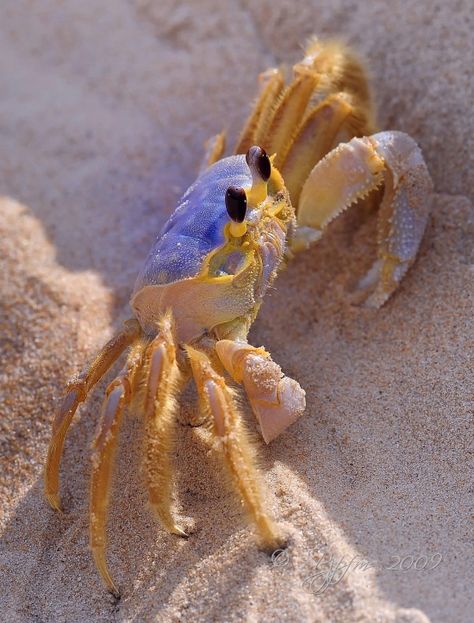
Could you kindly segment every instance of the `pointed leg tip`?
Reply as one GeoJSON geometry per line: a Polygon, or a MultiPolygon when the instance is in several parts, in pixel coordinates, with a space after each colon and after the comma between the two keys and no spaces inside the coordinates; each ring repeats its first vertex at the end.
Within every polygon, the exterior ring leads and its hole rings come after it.
{"type": "Polygon", "coordinates": [[[121,595],[118,589],[114,586],[112,589],[112,587],[108,587],[108,590],[109,592],[114,598],[117,602],[120,601],[121,597],[121,595]]]}
{"type": "Polygon", "coordinates": [[[108,591],[117,599],[120,599],[120,593],[111,576],[105,559],[105,554],[104,547],[101,546],[97,547],[92,547],[92,551],[94,560],[101,577],[106,586],[108,591]]]}
{"type": "Polygon", "coordinates": [[[277,533],[276,535],[273,535],[271,539],[267,539],[262,545],[262,549],[271,556],[275,551],[280,550],[286,549],[287,545],[286,539],[281,535],[277,533]]]}
{"type": "Polygon", "coordinates": [[[58,494],[45,492],[45,496],[48,502],[52,509],[62,514],[64,513],[63,508],[62,510],[60,499],[58,494]]]}
{"type": "Polygon", "coordinates": [[[120,591],[119,590],[111,578],[109,574],[107,579],[104,578],[105,581],[107,585],[108,591],[113,595],[115,599],[119,600],[121,597],[120,591]]]}
{"type": "Polygon", "coordinates": [[[176,525],[171,529],[171,533],[176,535],[182,538],[187,539],[189,538],[189,534],[186,532],[180,527],[176,525]]]}
{"type": "Polygon", "coordinates": [[[188,538],[189,534],[186,532],[178,524],[174,523],[174,519],[169,512],[163,512],[163,507],[159,504],[151,503],[150,505],[153,512],[155,516],[160,522],[162,526],[166,530],[170,533],[178,536],[184,538],[188,538]]]}
{"type": "Polygon", "coordinates": [[[259,545],[261,550],[271,555],[274,551],[287,548],[287,537],[282,532],[279,526],[274,521],[267,517],[266,516],[265,523],[258,525],[259,539],[259,545]]]}

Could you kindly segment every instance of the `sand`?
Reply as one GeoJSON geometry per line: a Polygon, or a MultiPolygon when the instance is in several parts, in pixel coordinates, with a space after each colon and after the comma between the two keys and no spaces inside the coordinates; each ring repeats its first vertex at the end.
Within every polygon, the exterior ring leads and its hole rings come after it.
{"type": "Polygon", "coordinates": [[[3,1],[0,28],[0,315],[1,568],[0,617],[6,622],[119,621],[265,621],[463,623],[472,620],[472,408],[474,166],[472,2],[391,1],[374,3],[303,1],[296,7],[281,0],[177,3],[170,1],[3,1]],[[209,456],[194,430],[182,424],[194,406],[190,395],[182,403],[176,456],[178,510],[193,534],[187,542],[162,532],[148,509],[140,472],[140,421],[132,416],[124,422],[110,522],[109,561],[123,596],[117,603],[102,587],[87,547],[89,451],[105,380],[77,416],[68,438],[62,472],[65,515],[53,514],[42,498],[41,472],[55,406],[67,377],[79,370],[129,314],[127,303],[131,286],[154,236],[197,171],[205,138],[225,127],[234,139],[255,91],[256,74],[268,66],[298,59],[301,43],[311,34],[343,37],[369,59],[381,126],[409,132],[420,142],[435,183],[433,215],[417,262],[394,298],[379,312],[350,306],[345,288],[372,261],[374,222],[347,215],[314,249],[298,257],[278,280],[250,334],[254,344],[264,344],[287,372],[307,390],[307,413],[269,447],[259,442],[268,505],[288,537],[289,549],[273,561],[258,549],[215,459],[209,456]],[[323,585],[327,572],[338,563],[348,566],[323,585]]]}

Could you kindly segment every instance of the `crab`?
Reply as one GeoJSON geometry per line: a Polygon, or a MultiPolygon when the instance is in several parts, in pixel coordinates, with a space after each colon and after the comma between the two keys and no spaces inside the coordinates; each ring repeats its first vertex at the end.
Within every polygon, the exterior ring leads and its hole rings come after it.
{"type": "Polygon", "coordinates": [[[246,338],[266,293],[279,271],[293,255],[318,242],[331,221],[353,204],[360,206],[368,195],[381,197],[373,190],[384,187],[378,218],[377,257],[368,273],[359,281],[358,290],[366,305],[378,308],[388,300],[415,259],[428,220],[432,185],[425,161],[414,139],[396,130],[377,133],[366,74],[360,60],[342,44],[310,39],[303,60],[295,65],[288,80],[281,68],[267,70],[260,77],[260,91],[231,156],[225,157],[225,136],[223,132],[208,141],[201,171],[158,236],[137,279],[131,299],[132,316],[102,350],[86,370],[67,384],[65,394],[54,420],[45,469],[45,495],[53,509],[60,510],[59,469],[66,434],[79,404],[121,355],[128,350],[124,368],[107,387],[98,430],[93,443],[90,500],[90,544],[98,571],[111,593],[120,595],[106,564],[106,525],[115,450],[123,413],[135,395],[145,421],[144,471],[150,504],[164,528],[177,535],[187,536],[173,514],[172,459],[179,393],[192,377],[196,386],[206,433],[227,469],[263,547],[274,550],[283,540],[278,527],[264,508],[261,479],[255,461],[256,451],[236,402],[236,391],[228,383],[242,384],[264,440],[268,444],[301,415],[305,408],[305,392],[296,381],[286,376],[264,348],[251,345],[246,338]]]}

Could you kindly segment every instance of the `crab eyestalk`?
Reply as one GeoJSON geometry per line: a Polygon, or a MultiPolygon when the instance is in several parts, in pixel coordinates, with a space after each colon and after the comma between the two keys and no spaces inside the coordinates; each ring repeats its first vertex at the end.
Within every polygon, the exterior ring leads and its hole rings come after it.
{"type": "Polygon", "coordinates": [[[230,234],[236,238],[242,237],[247,232],[247,226],[245,222],[245,218],[247,210],[247,195],[244,188],[233,186],[231,186],[226,190],[225,201],[227,212],[231,220],[230,227],[230,234]]]}
{"type": "Polygon", "coordinates": [[[247,206],[256,207],[267,198],[268,191],[267,187],[272,171],[272,166],[269,158],[264,149],[258,146],[253,146],[248,151],[246,155],[246,161],[249,167],[252,178],[252,184],[250,188],[246,188],[230,186],[227,190],[225,200],[227,211],[231,220],[230,227],[230,233],[233,237],[238,238],[242,237],[247,231],[247,225],[245,221],[247,210],[247,206]]]}
{"type": "Polygon", "coordinates": [[[266,199],[267,195],[267,183],[270,178],[272,169],[270,160],[264,149],[256,145],[250,148],[246,155],[246,161],[250,169],[252,177],[252,186],[247,192],[247,197],[248,203],[252,206],[256,206],[266,199]]]}

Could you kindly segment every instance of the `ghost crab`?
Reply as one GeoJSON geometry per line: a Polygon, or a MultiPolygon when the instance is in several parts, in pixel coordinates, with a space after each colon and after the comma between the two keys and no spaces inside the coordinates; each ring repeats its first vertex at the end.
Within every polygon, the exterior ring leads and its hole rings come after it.
{"type": "Polygon", "coordinates": [[[140,395],[145,421],[144,465],[150,503],[164,527],[172,533],[185,536],[172,514],[172,480],[171,457],[178,394],[192,375],[196,385],[209,436],[228,468],[238,492],[264,546],[274,549],[281,539],[277,528],[264,510],[254,451],[225,375],[243,386],[267,444],[305,411],[305,393],[297,382],[285,376],[266,350],[248,344],[247,335],[266,291],[286,258],[317,241],[333,218],[383,184],[384,192],[378,218],[378,253],[374,265],[358,285],[369,306],[380,307],[394,291],[415,258],[427,222],[432,182],[419,148],[408,135],[398,132],[376,133],[368,87],[363,67],[350,51],[336,43],[323,44],[313,38],[287,85],[281,69],[272,69],[261,75],[261,90],[231,157],[223,157],[225,140],[223,132],[209,141],[202,171],[160,233],[137,280],[131,301],[134,315],[80,376],[71,381],[55,418],[45,469],[45,495],[54,509],[59,509],[59,467],[65,436],[78,405],[124,351],[129,350],[124,368],[107,388],[98,430],[93,446],[90,509],[90,541],[96,565],[109,590],[119,595],[105,561],[106,521],[114,452],[123,411],[136,393],[140,395]]]}

